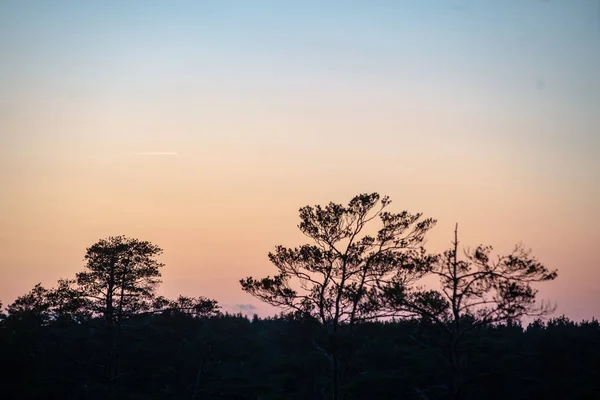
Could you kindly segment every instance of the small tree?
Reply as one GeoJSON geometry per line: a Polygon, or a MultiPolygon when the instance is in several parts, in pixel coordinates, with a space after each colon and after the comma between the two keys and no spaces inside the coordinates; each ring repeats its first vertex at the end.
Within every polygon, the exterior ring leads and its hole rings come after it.
{"type": "Polygon", "coordinates": [[[139,313],[151,311],[155,297],[156,289],[160,281],[160,268],[164,265],[155,259],[162,253],[162,249],[152,243],[122,236],[116,236],[100,240],[87,249],[85,257],[86,263],[85,270],[76,274],[76,283],[81,295],[93,316],[102,316],[105,324],[108,350],[108,356],[106,366],[106,376],[109,382],[113,382],[118,378],[120,337],[123,321],[139,313]]]}
{"type": "Polygon", "coordinates": [[[448,362],[452,368],[453,380],[451,392],[454,398],[461,399],[464,395],[464,381],[462,363],[462,345],[465,333],[472,329],[485,325],[519,321],[524,316],[545,316],[554,310],[546,303],[537,304],[536,299],[537,290],[533,289],[532,284],[554,280],[558,272],[549,270],[521,246],[517,246],[512,253],[492,260],[490,255],[492,250],[492,246],[480,246],[464,251],[464,260],[458,258],[458,226],[457,224],[452,248],[437,256],[428,257],[428,274],[439,277],[441,286],[440,290],[425,290],[418,288],[409,288],[404,285],[389,281],[382,286],[388,309],[409,312],[433,321],[443,328],[449,337],[448,362]]]}
{"type": "Polygon", "coordinates": [[[194,317],[211,317],[220,315],[220,308],[216,300],[210,299],[202,296],[195,298],[180,295],[176,300],[169,300],[161,296],[156,299],[153,305],[154,313],[160,313],[170,315],[182,315],[194,317]]]}
{"type": "Polygon", "coordinates": [[[119,325],[127,318],[142,312],[151,310],[157,287],[160,282],[160,268],[164,265],[155,259],[163,252],[161,248],[149,242],[123,236],[116,236],[101,240],[87,249],[85,257],[86,263],[85,270],[76,274],[76,282],[83,296],[88,300],[90,309],[96,315],[100,315],[104,318],[106,327],[110,329],[115,325],[119,325]]]}
{"type": "Polygon", "coordinates": [[[56,288],[47,289],[39,283],[26,294],[17,298],[8,308],[9,316],[14,320],[23,320],[27,319],[39,325],[45,325],[59,321],[64,322],[83,322],[89,320],[91,314],[88,308],[88,304],[78,288],[74,287],[75,281],[71,280],[60,279],[56,288]]]}
{"type": "Polygon", "coordinates": [[[332,363],[333,385],[333,399],[339,398],[340,377],[338,331],[342,325],[352,327],[356,322],[380,316],[380,306],[376,283],[382,279],[392,279],[399,284],[408,285],[422,275],[421,265],[415,262],[423,252],[421,248],[425,235],[435,224],[434,219],[421,219],[421,213],[413,214],[406,211],[395,213],[384,211],[390,204],[389,198],[374,193],[357,195],[346,205],[330,203],[326,206],[305,206],[299,212],[301,221],[298,227],[313,243],[294,248],[279,246],[268,257],[278,270],[277,275],[260,279],[249,277],[240,281],[243,290],[269,304],[299,315],[317,320],[331,331],[332,338],[329,356],[332,363]],[[373,235],[365,234],[367,225],[378,218],[381,226],[373,235]]]}
{"type": "Polygon", "coordinates": [[[50,305],[51,319],[56,322],[67,323],[83,323],[91,320],[93,314],[92,309],[92,305],[88,298],[83,293],[81,289],[76,285],[76,281],[72,279],[59,279],[57,287],[49,290],[46,297],[50,305]]]}
{"type": "Polygon", "coordinates": [[[42,286],[41,283],[37,283],[27,294],[20,296],[11,304],[7,308],[9,318],[16,320],[29,320],[43,326],[51,320],[51,305],[47,298],[48,293],[49,291],[42,286]]]}

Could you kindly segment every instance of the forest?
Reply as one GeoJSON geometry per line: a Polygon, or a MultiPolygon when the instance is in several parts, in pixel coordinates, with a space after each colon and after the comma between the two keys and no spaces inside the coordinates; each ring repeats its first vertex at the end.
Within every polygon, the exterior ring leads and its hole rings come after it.
{"type": "Polygon", "coordinates": [[[417,213],[389,211],[391,200],[376,193],[355,195],[347,204],[332,203],[300,208],[298,227],[308,242],[293,248],[277,246],[267,255],[275,273],[266,277],[240,277],[240,289],[281,311],[277,316],[262,318],[222,312],[217,300],[202,296],[171,299],[158,295],[163,265],[159,260],[162,250],[157,244],[125,236],[114,236],[99,240],[86,249],[83,269],[70,279],[59,279],[53,288],[37,285],[5,307],[0,304],[0,339],[2,399],[195,399],[270,400],[281,399],[591,399],[600,398],[600,323],[596,320],[576,322],[555,314],[555,305],[537,300],[537,285],[549,283],[558,277],[558,271],[548,269],[526,248],[517,245],[512,253],[497,255],[489,245],[461,246],[457,226],[449,249],[438,255],[425,250],[425,238],[437,221],[417,213]],[[433,277],[438,286],[422,284],[433,277]]]}

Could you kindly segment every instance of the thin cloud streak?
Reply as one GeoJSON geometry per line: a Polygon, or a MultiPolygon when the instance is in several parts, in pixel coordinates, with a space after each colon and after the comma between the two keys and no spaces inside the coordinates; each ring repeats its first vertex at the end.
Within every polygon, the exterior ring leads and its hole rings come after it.
{"type": "Polygon", "coordinates": [[[178,155],[178,153],[176,152],[137,152],[139,153],[134,153],[134,155],[178,155]]]}

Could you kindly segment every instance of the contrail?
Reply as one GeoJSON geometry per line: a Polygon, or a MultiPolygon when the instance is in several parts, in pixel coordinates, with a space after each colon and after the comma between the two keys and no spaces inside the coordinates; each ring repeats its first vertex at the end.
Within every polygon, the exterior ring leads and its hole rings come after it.
{"type": "Polygon", "coordinates": [[[137,152],[139,153],[134,153],[134,155],[178,155],[178,153],[176,152],[137,152]]]}

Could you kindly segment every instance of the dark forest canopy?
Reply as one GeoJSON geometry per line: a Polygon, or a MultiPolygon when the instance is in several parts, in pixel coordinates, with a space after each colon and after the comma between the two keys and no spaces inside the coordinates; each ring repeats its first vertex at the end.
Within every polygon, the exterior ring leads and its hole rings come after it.
{"type": "Polygon", "coordinates": [[[262,319],[221,313],[216,299],[181,297],[170,300],[156,294],[164,265],[157,260],[163,249],[151,243],[123,236],[104,238],[86,249],[84,269],[72,279],[62,279],[50,290],[39,284],[0,312],[0,345],[4,398],[117,399],[336,399],[391,398],[424,399],[473,399],[592,398],[600,392],[596,377],[600,375],[600,327],[597,320],[575,323],[563,317],[543,321],[554,309],[537,301],[535,284],[553,280],[558,276],[520,246],[511,254],[494,256],[490,246],[460,249],[456,230],[452,248],[441,254],[430,254],[422,247],[427,233],[436,222],[417,213],[387,211],[392,201],[373,193],[356,196],[346,205],[333,203],[300,209],[300,229],[310,241],[295,248],[276,247],[269,257],[277,273],[265,278],[242,278],[241,288],[263,301],[282,308],[279,317],[262,319]],[[440,288],[422,287],[420,279],[432,276],[439,278],[440,288]],[[521,324],[524,316],[537,317],[527,327],[521,324]]]}
{"type": "MultiPolygon", "coordinates": [[[[326,344],[326,336],[315,322],[284,317],[250,320],[239,315],[224,315],[200,318],[187,315],[161,314],[141,319],[122,336],[121,375],[112,385],[105,377],[104,332],[91,326],[75,324],[43,326],[31,321],[4,320],[0,333],[2,399],[276,399],[326,399],[330,393],[329,360],[313,343],[326,344]]],[[[533,323],[524,328],[517,324],[478,327],[469,332],[466,338],[465,399],[592,399],[599,395],[600,324],[596,321],[573,322],[564,317],[533,323]]],[[[452,378],[452,368],[445,362],[447,339],[437,325],[421,320],[405,320],[396,322],[366,322],[357,325],[353,333],[355,341],[353,360],[343,384],[345,399],[449,399],[447,387],[452,378]]]]}

